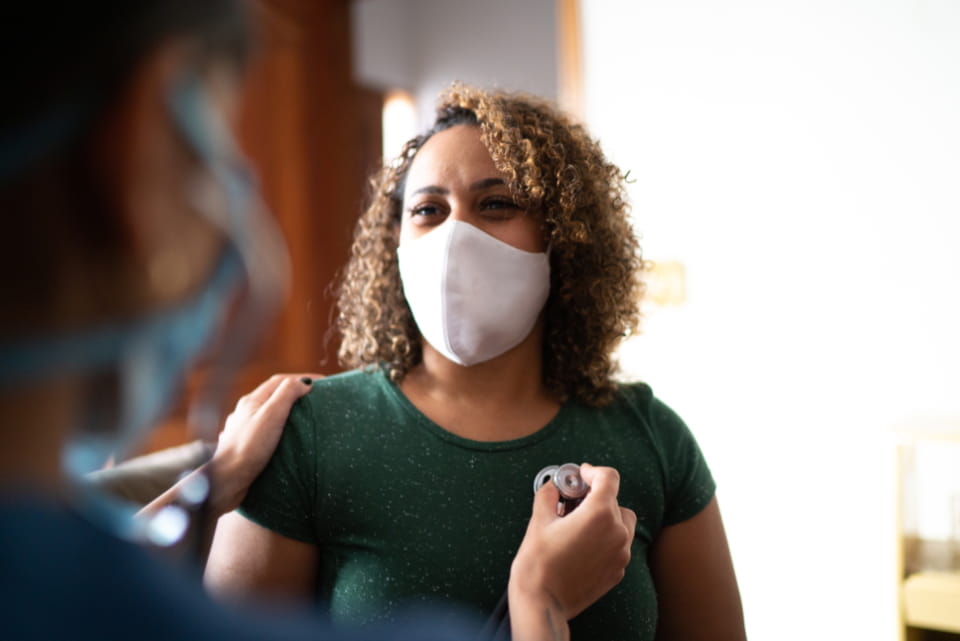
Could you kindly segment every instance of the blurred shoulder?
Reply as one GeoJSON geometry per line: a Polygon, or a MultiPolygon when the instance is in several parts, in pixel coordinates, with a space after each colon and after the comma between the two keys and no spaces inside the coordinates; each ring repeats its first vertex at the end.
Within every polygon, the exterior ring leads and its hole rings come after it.
{"type": "Polygon", "coordinates": [[[627,408],[652,427],[668,430],[687,430],[686,425],[677,413],[669,406],[657,397],[649,384],[641,382],[632,382],[628,383],[618,383],[618,388],[614,403],[627,408]]]}

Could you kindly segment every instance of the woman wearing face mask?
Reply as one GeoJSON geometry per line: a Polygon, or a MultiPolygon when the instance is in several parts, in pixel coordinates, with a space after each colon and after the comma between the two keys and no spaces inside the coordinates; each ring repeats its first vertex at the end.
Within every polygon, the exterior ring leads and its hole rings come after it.
{"type": "MultiPolygon", "coordinates": [[[[295,407],[278,450],[237,513],[220,520],[205,582],[222,593],[315,594],[337,621],[366,622],[389,618],[397,604],[440,598],[459,600],[489,614],[506,584],[525,570],[511,559],[527,527],[530,481],[546,465],[585,460],[605,467],[583,468],[602,485],[619,481],[619,499],[588,494],[583,504],[555,523],[619,514],[632,536],[632,556],[621,583],[591,608],[561,590],[575,590],[579,582],[572,576],[556,594],[555,609],[577,639],[738,639],[744,636],[739,595],[709,471],[688,428],[644,386],[616,384],[612,353],[621,338],[637,328],[642,260],[627,217],[622,175],[583,130],[537,99],[455,86],[441,98],[435,127],[406,145],[399,159],[375,180],[373,202],[359,221],[340,299],[341,359],[357,370],[322,381],[295,407]]],[[[573,553],[587,564],[596,551],[589,544],[573,553]]]]}
{"type": "MultiPolygon", "coordinates": [[[[44,3],[20,3],[4,11],[2,48],[7,92],[0,111],[0,202],[6,226],[0,240],[0,276],[5,299],[0,325],[0,602],[4,639],[463,639],[462,629],[427,620],[354,633],[290,615],[281,621],[227,609],[210,601],[196,578],[179,574],[125,539],[168,537],[175,528],[161,518],[146,525],[85,489],[77,477],[127,448],[168,410],[189,368],[218,336],[231,351],[220,355],[196,414],[199,426],[217,428],[216,402],[238,355],[243,354],[284,288],[284,257],[275,230],[260,210],[232,141],[232,119],[251,39],[249,8],[240,0],[141,0],[121,3],[95,1],[59,4],[54,16],[44,3]]],[[[233,417],[209,468],[214,490],[206,503],[215,515],[236,505],[270,453],[288,406],[309,388],[295,377],[278,377],[258,388],[233,417]]],[[[588,526],[572,527],[539,559],[521,551],[516,560],[537,575],[510,587],[521,612],[513,631],[519,639],[552,639],[565,633],[543,618],[556,578],[540,568],[572,572],[579,568],[563,561],[568,548],[597,534],[588,526]]],[[[594,600],[615,582],[598,573],[582,596],[594,600]]]]}

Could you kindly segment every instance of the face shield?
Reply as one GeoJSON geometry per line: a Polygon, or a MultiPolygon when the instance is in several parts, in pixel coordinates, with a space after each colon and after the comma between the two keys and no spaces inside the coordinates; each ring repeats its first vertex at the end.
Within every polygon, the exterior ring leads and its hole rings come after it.
{"type": "MultiPolygon", "coordinates": [[[[0,385],[28,383],[56,375],[111,376],[116,380],[116,393],[104,404],[93,402],[78,418],[62,456],[66,474],[81,486],[84,475],[103,466],[109,457],[123,458],[140,442],[145,433],[169,412],[188,374],[202,355],[204,363],[202,384],[192,398],[187,418],[194,437],[215,442],[236,370],[247,360],[266,326],[271,322],[286,292],[289,264],[281,235],[260,198],[248,164],[238,150],[229,129],[212,104],[202,75],[188,74],[175,81],[167,97],[168,110],[176,130],[206,172],[204,188],[190,199],[193,209],[222,232],[223,244],[213,269],[189,297],[172,306],[98,326],[0,343],[0,385]]],[[[115,533],[135,539],[144,534],[144,524],[134,525],[131,509],[121,509],[78,490],[79,500],[115,533]]]]}

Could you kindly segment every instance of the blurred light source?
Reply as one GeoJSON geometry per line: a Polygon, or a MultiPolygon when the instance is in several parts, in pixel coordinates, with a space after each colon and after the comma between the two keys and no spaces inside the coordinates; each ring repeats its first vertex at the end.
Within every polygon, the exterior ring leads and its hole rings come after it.
{"type": "Polygon", "coordinates": [[[151,518],[147,527],[147,537],[150,543],[162,547],[169,547],[180,541],[189,529],[190,521],[188,514],[182,507],[175,505],[166,505],[151,518]]]}
{"type": "Polygon", "coordinates": [[[416,134],[416,112],[413,98],[407,91],[396,90],[388,93],[384,101],[382,116],[382,136],[383,144],[382,151],[384,162],[387,163],[399,154],[404,143],[416,134]]]}

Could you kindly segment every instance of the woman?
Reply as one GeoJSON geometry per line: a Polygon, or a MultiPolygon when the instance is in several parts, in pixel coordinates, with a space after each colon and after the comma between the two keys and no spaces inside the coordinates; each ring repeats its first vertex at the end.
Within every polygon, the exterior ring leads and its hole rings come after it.
{"type": "MultiPolygon", "coordinates": [[[[252,36],[247,6],[239,0],[142,0],[124,3],[92,1],[59,5],[53,14],[44,3],[18,3],[4,13],[2,48],[8,94],[0,107],[0,200],[6,228],[0,238],[0,283],[5,296],[0,332],[0,594],[4,639],[462,639],[461,629],[423,620],[380,630],[346,631],[288,614],[282,619],[228,610],[210,601],[196,578],[177,572],[119,535],[132,536],[129,518],[84,489],[75,476],[103,463],[108,454],[126,448],[169,409],[191,366],[209,344],[225,344],[234,352],[249,340],[263,311],[283,289],[284,256],[243,175],[243,162],[232,143],[233,116],[252,36]]],[[[207,504],[215,515],[235,507],[268,458],[291,403],[309,389],[309,382],[290,376],[272,379],[242,401],[229,423],[209,469],[214,485],[207,504]]],[[[535,518],[517,562],[530,575],[510,585],[519,616],[513,631],[519,637],[538,641],[563,635],[543,615],[564,575],[583,567],[562,561],[568,545],[597,534],[590,524],[560,528],[568,540],[539,542],[546,531],[535,518]]],[[[591,602],[615,583],[616,562],[611,565],[577,596],[591,602]]],[[[138,533],[159,537],[172,534],[163,518],[138,533]]],[[[610,560],[625,559],[624,542],[608,537],[610,560]]],[[[214,379],[223,387],[222,369],[214,368],[214,379]]]]}
{"type": "MultiPolygon", "coordinates": [[[[343,363],[360,369],[322,381],[295,407],[277,452],[249,493],[240,514],[220,520],[206,580],[214,589],[226,592],[316,593],[337,621],[371,621],[389,617],[396,604],[432,598],[456,599],[489,613],[510,575],[510,559],[526,527],[525,505],[532,477],[547,464],[586,460],[620,470],[619,504],[637,514],[631,561],[620,584],[590,609],[563,607],[575,639],[734,639],[744,637],[740,601],[710,474],[692,435],[674,413],[654,398],[646,385],[616,385],[612,352],[621,338],[636,330],[642,261],[627,216],[622,176],[584,131],[538,99],[455,86],[441,98],[435,127],[406,145],[398,161],[378,176],[372,204],[360,219],[340,299],[343,363]]],[[[565,519],[580,518],[580,507],[565,519]]],[[[592,555],[588,545],[577,556],[592,555]]]]}

